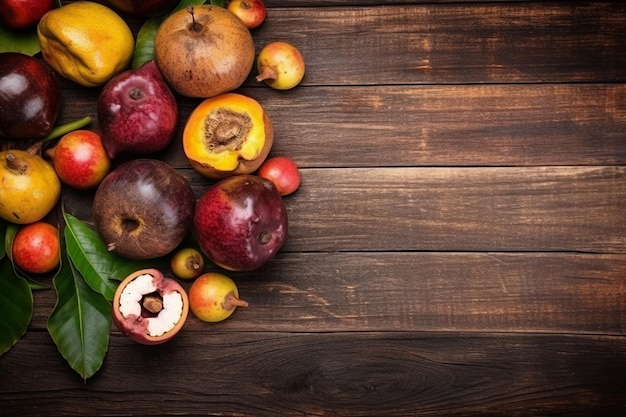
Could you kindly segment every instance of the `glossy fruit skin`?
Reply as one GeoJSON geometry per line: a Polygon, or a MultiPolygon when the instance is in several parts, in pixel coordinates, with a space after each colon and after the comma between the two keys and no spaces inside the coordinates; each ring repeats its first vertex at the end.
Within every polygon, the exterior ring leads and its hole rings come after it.
{"type": "Polygon", "coordinates": [[[231,0],[228,4],[227,9],[241,20],[245,24],[248,29],[252,29],[256,28],[262,24],[266,17],[266,6],[262,0],[231,0]]]}
{"type": "Polygon", "coordinates": [[[170,260],[170,267],[174,275],[180,279],[191,280],[196,278],[201,275],[204,271],[205,264],[203,255],[197,249],[186,247],[188,248],[182,248],[176,251],[172,256],[170,260]]]}
{"type": "Polygon", "coordinates": [[[42,16],[54,7],[54,0],[0,0],[0,22],[10,28],[17,30],[22,30],[31,28],[37,25],[42,16]]]}
{"type": "Polygon", "coordinates": [[[195,280],[190,288],[188,293],[190,308],[193,314],[199,319],[206,322],[217,322],[222,321],[231,316],[237,307],[246,307],[249,303],[239,299],[239,292],[237,287],[230,277],[219,273],[209,272],[202,275],[195,280]]]}
{"type": "Polygon", "coordinates": [[[255,48],[252,36],[243,22],[226,9],[218,6],[205,4],[193,6],[194,19],[187,10],[180,10],[168,16],[158,29],[154,42],[155,59],[164,77],[173,90],[184,96],[198,98],[208,98],[231,91],[241,86],[248,76],[254,64],[255,48]],[[192,21],[196,23],[197,30],[191,29],[192,21]]]}
{"type": "Polygon", "coordinates": [[[165,277],[158,269],[151,268],[136,271],[122,280],[116,291],[112,302],[113,314],[113,321],[119,330],[135,342],[146,345],[156,345],[164,343],[172,339],[182,328],[188,316],[189,308],[189,301],[187,293],[182,286],[173,279],[165,277]],[[177,292],[181,295],[183,303],[183,308],[180,319],[176,324],[174,328],[160,336],[153,336],[147,333],[147,322],[144,317],[125,317],[120,310],[120,299],[123,292],[130,282],[134,281],[139,275],[148,274],[152,275],[158,291],[160,295],[173,292],[177,292]]]}
{"type": "Polygon", "coordinates": [[[149,17],[158,15],[168,10],[178,3],[178,0],[108,0],[108,2],[116,9],[125,13],[140,17],[149,17]]]}
{"type": "Polygon", "coordinates": [[[257,60],[257,66],[258,74],[256,78],[257,81],[263,81],[269,86],[278,90],[287,90],[293,88],[299,84],[303,78],[305,73],[305,65],[303,56],[295,46],[287,42],[281,41],[276,41],[267,44],[259,53],[257,60]]]}
{"type": "Polygon", "coordinates": [[[58,229],[50,224],[45,222],[38,221],[21,227],[15,235],[12,246],[12,258],[15,265],[21,270],[30,274],[42,274],[51,272],[59,266],[60,260],[60,251],[58,229]]]}
{"type": "Polygon", "coordinates": [[[47,154],[52,156],[52,164],[61,181],[70,187],[81,190],[88,190],[97,187],[109,172],[111,168],[111,161],[104,148],[99,133],[87,130],[75,130],[63,136],[54,148],[47,154]]]}
{"type": "Polygon", "coordinates": [[[238,174],[248,174],[254,172],[263,162],[269,153],[273,142],[274,132],[271,120],[260,103],[249,97],[234,93],[228,93],[206,99],[199,104],[190,115],[186,123],[183,134],[183,148],[187,158],[194,169],[208,178],[219,179],[238,174]],[[232,140],[232,133],[236,126],[237,140],[232,140]]]}
{"type": "Polygon", "coordinates": [[[51,211],[59,199],[61,191],[61,183],[53,167],[37,154],[22,150],[7,150],[0,153],[0,217],[10,222],[18,224],[28,224],[40,220],[51,211]]]}
{"type": "Polygon", "coordinates": [[[298,168],[295,162],[290,158],[283,156],[278,156],[267,159],[256,172],[258,176],[265,178],[273,182],[282,197],[294,192],[299,188],[301,180],[298,168]]]}
{"type": "Polygon", "coordinates": [[[188,233],[192,225],[195,201],[195,197],[189,183],[180,173],[164,162],[146,158],[127,161],[110,172],[99,185],[94,196],[92,210],[96,228],[109,250],[131,259],[151,259],[167,255],[181,243],[188,233]]]}
{"type": "Polygon", "coordinates": [[[86,87],[96,87],[104,84],[115,75],[127,68],[133,56],[135,41],[133,34],[124,20],[111,9],[101,4],[90,1],[78,1],[52,10],[44,15],[37,26],[37,33],[44,59],[55,71],[64,77],[86,87]]]}
{"type": "Polygon", "coordinates": [[[225,269],[233,271],[252,271],[262,266],[272,258],[282,246],[287,236],[287,213],[282,198],[271,181],[252,175],[236,175],[222,180],[208,188],[197,203],[193,229],[200,247],[210,260],[225,269]]]}
{"type": "Polygon", "coordinates": [[[0,53],[0,110],[0,137],[12,139],[20,139],[41,138],[47,135],[54,127],[61,106],[61,94],[59,85],[53,72],[39,60],[24,54],[12,52],[0,53]]]}
{"type": "Polygon", "coordinates": [[[104,87],[99,96],[97,104],[98,125],[102,136],[104,146],[110,158],[114,159],[118,154],[137,155],[147,155],[155,153],[165,148],[173,139],[176,132],[178,120],[178,106],[174,96],[162,77],[160,72],[154,61],[150,60],[138,68],[125,71],[112,78],[104,87]]]}

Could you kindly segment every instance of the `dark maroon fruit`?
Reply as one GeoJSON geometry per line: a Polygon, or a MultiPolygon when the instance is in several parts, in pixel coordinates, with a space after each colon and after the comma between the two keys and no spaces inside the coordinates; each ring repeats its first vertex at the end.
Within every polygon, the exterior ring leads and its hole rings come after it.
{"type": "Polygon", "coordinates": [[[111,159],[115,158],[118,154],[139,155],[147,155],[155,153],[165,148],[172,140],[176,132],[178,117],[178,107],[174,96],[162,77],[160,72],[154,61],[148,61],[139,68],[125,71],[117,75],[107,82],[99,96],[97,105],[98,125],[100,129],[104,148],[111,159]]]}
{"type": "Polygon", "coordinates": [[[124,163],[107,175],[96,190],[93,203],[93,215],[96,228],[109,250],[130,259],[151,259],[169,254],[180,244],[189,232],[192,224],[195,202],[195,197],[188,182],[180,173],[164,162],[152,159],[135,159],[124,163]]]}
{"type": "Polygon", "coordinates": [[[49,134],[55,125],[61,103],[60,88],[53,72],[39,60],[28,55],[12,52],[0,53],[0,137],[15,139],[42,138],[49,134]]]}
{"type": "Polygon", "coordinates": [[[226,269],[236,271],[249,271],[259,268],[272,258],[283,245],[287,234],[287,213],[281,196],[271,181],[252,175],[236,175],[222,180],[208,188],[198,201],[194,218],[194,231],[200,247],[214,263],[226,269]]]}

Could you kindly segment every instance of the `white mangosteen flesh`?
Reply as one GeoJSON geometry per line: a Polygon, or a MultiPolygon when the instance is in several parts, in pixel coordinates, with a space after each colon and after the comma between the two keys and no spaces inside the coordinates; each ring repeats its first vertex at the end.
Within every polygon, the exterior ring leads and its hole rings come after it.
{"type": "Polygon", "coordinates": [[[186,319],[185,299],[175,280],[163,278],[160,274],[156,275],[147,272],[138,275],[126,283],[121,290],[117,304],[121,319],[117,321],[121,326],[123,331],[139,342],[149,344],[150,338],[158,338],[175,329],[181,321],[186,319]],[[144,341],[142,337],[148,338],[144,341]]]}

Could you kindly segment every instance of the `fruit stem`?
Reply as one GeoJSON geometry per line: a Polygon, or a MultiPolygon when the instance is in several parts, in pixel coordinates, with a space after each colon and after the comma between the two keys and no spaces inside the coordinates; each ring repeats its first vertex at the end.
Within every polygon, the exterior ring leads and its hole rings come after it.
{"type": "Polygon", "coordinates": [[[45,137],[42,140],[44,143],[64,135],[70,132],[81,128],[86,126],[91,123],[93,117],[89,116],[85,116],[85,117],[54,127],[52,131],[45,137]]]}
{"type": "Polygon", "coordinates": [[[191,25],[190,26],[190,30],[197,32],[199,32],[202,28],[202,26],[198,23],[195,20],[194,8],[193,5],[191,5],[186,8],[187,12],[191,15],[192,21],[191,25]]]}
{"type": "Polygon", "coordinates": [[[27,170],[28,166],[25,162],[20,160],[21,159],[16,159],[15,155],[11,152],[7,153],[5,158],[6,160],[7,166],[10,170],[17,171],[20,175],[24,173],[27,170]]]}
{"type": "Polygon", "coordinates": [[[269,66],[265,66],[262,70],[255,78],[257,82],[260,82],[266,80],[276,80],[278,75],[277,72],[274,68],[269,66]]]}
{"type": "Polygon", "coordinates": [[[249,303],[247,301],[240,299],[236,296],[235,295],[233,291],[230,291],[225,297],[225,298],[223,302],[223,306],[226,311],[228,311],[236,307],[248,307],[249,303]]]}

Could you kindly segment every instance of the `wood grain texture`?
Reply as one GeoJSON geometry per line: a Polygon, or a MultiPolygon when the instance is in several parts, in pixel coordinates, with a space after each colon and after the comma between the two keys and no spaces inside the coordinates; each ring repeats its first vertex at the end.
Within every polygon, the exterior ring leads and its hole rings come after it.
{"type": "MultiPolygon", "coordinates": [[[[134,344],[114,328],[103,368],[85,383],[69,368],[46,331],[46,321],[57,300],[52,288],[35,292],[35,313],[27,333],[10,351],[0,357],[0,416],[172,415],[253,416],[562,416],[626,416],[626,35],[626,2],[431,1],[268,0],[268,21],[253,33],[257,49],[278,38],[295,43],[305,56],[308,72],[299,88],[278,92],[254,81],[254,70],[238,92],[258,99],[271,117],[277,133],[271,155],[291,155],[301,168],[302,188],[285,199],[289,217],[289,239],[277,256],[264,267],[251,273],[231,273],[249,306],[218,325],[189,317],[182,332],[165,345],[149,347],[134,344]]],[[[178,137],[166,150],[151,156],[170,163],[188,179],[198,197],[213,183],[189,168],[180,141],[184,122],[200,100],[177,96],[180,114],[178,137]]],[[[63,103],[59,123],[94,114],[100,89],[86,89],[61,79],[63,103]]],[[[89,222],[93,193],[63,188],[65,210],[89,222]]],[[[143,21],[125,16],[135,34],[143,21]]]]}
{"type": "Polygon", "coordinates": [[[612,82],[626,80],[626,40],[623,35],[623,21],[626,14],[626,4],[619,2],[589,3],[535,3],[475,4],[401,5],[329,8],[307,8],[298,13],[293,9],[277,9],[273,11],[275,18],[267,20],[256,38],[258,47],[276,38],[277,32],[284,39],[298,45],[306,59],[308,71],[303,81],[304,85],[357,85],[495,83],[560,82],[564,80],[571,82],[599,81],[612,82]]]}
{"type": "MultiPolygon", "coordinates": [[[[248,308],[237,310],[233,318],[217,325],[209,326],[190,316],[183,331],[204,333],[213,329],[238,332],[261,331],[308,332],[349,331],[491,331],[572,334],[624,335],[626,255],[608,255],[565,253],[438,252],[305,252],[280,254],[262,269],[249,273],[230,273],[238,284],[241,296],[251,304],[248,308]]],[[[30,326],[33,331],[45,331],[46,321],[55,304],[55,292],[51,289],[35,292],[36,314],[30,326]]],[[[189,288],[189,282],[181,282],[185,288],[189,288]]]]}
{"type": "Polygon", "coordinates": [[[0,416],[35,415],[43,409],[58,415],[131,415],[290,416],[526,416],[530,413],[544,416],[589,415],[618,416],[626,410],[623,400],[625,394],[626,348],[621,338],[588,336],[518,335],[505,334],[360,332],[307,334],[273,332],[267,333],[214,331],[198,334],[184,333],[170,344],[154,347],[141,347],[122,337],[113,337],[106,363],[100,373],[85,384],[65,367],[43,333],[31,333],[25,341],[16,347],[20,360],[0,362],[0,373],[11,378],[0,378],[0,416]],[[40,365],[27,374],[22,369],[31,367],[30,360],[40,365]]]}

